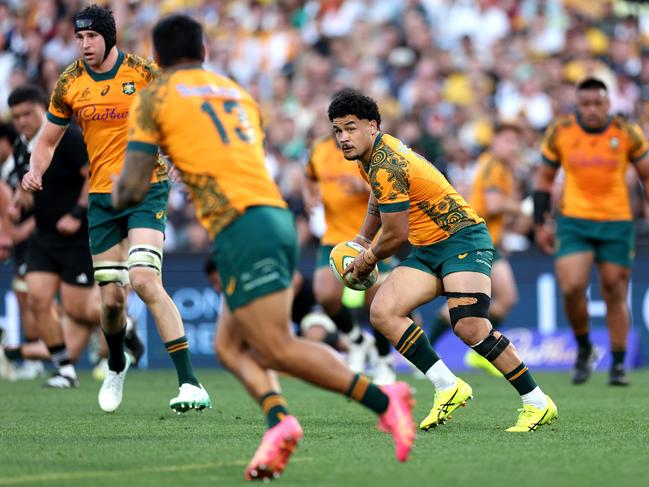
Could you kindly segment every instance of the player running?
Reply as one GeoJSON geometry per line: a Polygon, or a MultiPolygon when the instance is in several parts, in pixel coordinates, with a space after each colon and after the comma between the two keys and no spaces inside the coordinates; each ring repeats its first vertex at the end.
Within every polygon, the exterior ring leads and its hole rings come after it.
{"type": "Polygon", "coordinates": [[[551,399],[543,393],[507,338],[492,327],[488,319],[491,289],[490,275],[494,249],[484,222],[446,180],[436,168],[397,139],[380,131],[381,117],[375,101],[354,90],[342,90],[335,95],[327,111],[336,136],[346,159],[356,161],[361,173],[371,185],[372,193],[365,220],[355,241],[366,247],[346,269],[345,274],[351,274],[353,279],[369,274],[380,259],[390,258],[407,239],[413,246],[412,251],[387,278],[376,295],[370,311],[371,323],[388,338],[398,351],[431,380],[436,389],[433,407],[427,417],[420,423],[420,428],[426,430],[446,421],[451,412],[472,397],[471,387],[451,372],[431,347],[426,335],[408,316],[412,310],[442,294],[446,296],[453,330],[466,344],[493,364],[522,396],[523,408],[516,424],[506,430],[512,432],[529,432],[557,418],[557,408],[551,399]],[[380,226],[382,231],[377,240],[369,246],[366,240],[373,240],[380,226]]]}
{"type": "Polygon", "coordinates": [[[600,289],[606,305],[606,319],[609,331],[612,359],[609,377],[609,385],[624,386],[629,384],[624,365],[629,328],[629,313],[627,298],[631,263],[634,256],[635,239],[628,187],[624,177],[631,163],[649,196],[649,144],[640,127],[619,117],[613,117],[608,114],[610,103],[606,86],[600,79],[588,78],[577,84],[577,110],[575,114],[558,118],[548,129],[541,147],[543,162],[536,175],[534,198],[534,216],[537,242],[542,250],[555,255],[555,271],[563,297],[565,310],[578,346],[578,350],[572,380],[577,385],[587,381],[598,358],[597,353],[590,340],[587,292],[593,263],[597,264],[600,280],[600,289]],[[559,168],[565,172],[565,184],[556,221],[556,246],[554,234],[545,224],[551,205],[550,191],[559,168]]]}
{"type": "Polygon", "coordinates": [[[152,185],[139,205],[125,210],[117,210],[111,206],[112,178],[119,174],[124,160],[129,112],[137,93],[152,82],[159,73],[156,66],[140,57],[120,51],[116,46],[116,25],[110,9],[90,5],[73,18],[76,36],[83,57],[70,65],[61,75],[51,98],[46,121],[32,153],[29,172],[23,178],[22,185],[27,191],[43,190],[43,175],[50,164],[54,152],[74,115],[82,129],[90,160],[88,211],[89,234],[95,279],[101,287],[102,307],[102,325],[109,351],[108,370],[99,393],[99,406],[106,412],[116,411],[122,400],[123,384],[131,359],[124,353],[126,284],[130,284],[152,314],[161,337],[175,365],[180,386],[179,394],[169,402],[170,407],[179,412],[210,407],[210,398],[194,374],[189,355],[189,347],[177,308],[163,287],[161,278],[162,250],[166,220],[166,206],[169,189],[166,166],[159,157],[146,178],[151,180],[152,185]]]}
{"type": "Polygon", "coordinates": [[[379,388],[362,375],[352,373],[329,346],[294,336],[290,331],[291,283],[297,256],[297,238],[292,216],[264,164],[263,139],[259,110],[252,97],[234,82],[202,68],[205,55],[202,26],[188,16],[174,15],[159,21],[153,29],[154,56],[164,72],[163,77],[138,95],[129,124],[129,138],[126,162],[113,196],[115,206],[121,208],[138,204],[145,196],[150,184],[145,176],[155,167],[157,146],[162,147],[182,175],[182,180],[191,192],[199,220],[214,241],[213,253],[225,292],[225,304],[218,322],[216,348],[221,361],[244,385],[266,414],[269,428],[245,473],[247,479],[271,478],[283,472],[292,452],[303,435],[301,425],[290,413],[270,370],[283,371],[319,386],[348,396],[379,414],[379,428],[393,435],[397,458],[402,462],[408,458],[415,436],[412,420],[412,396],[405,382],[379,388]]]}

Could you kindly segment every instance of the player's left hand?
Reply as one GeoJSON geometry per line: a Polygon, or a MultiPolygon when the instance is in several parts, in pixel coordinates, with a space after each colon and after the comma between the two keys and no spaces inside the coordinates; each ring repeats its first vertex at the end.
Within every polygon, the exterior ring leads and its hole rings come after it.
{"type": "Polygon", "coordinates": [[[56,225],[57,231],[63,235],[67,236],[71,236],[77,233],[81,226],[81,220],[69,214],[66,214],[58,220],[56,225]]]}
{"type": "Polygon", "coordinates": [[[351,280],[357,280],[370,274],[377,263],[371,264],[372,260],[369,255],[365,255],[367,252],[367,250],[362,252],[348,265],[343,273],[343,278],[351,273],[351,280]]]}

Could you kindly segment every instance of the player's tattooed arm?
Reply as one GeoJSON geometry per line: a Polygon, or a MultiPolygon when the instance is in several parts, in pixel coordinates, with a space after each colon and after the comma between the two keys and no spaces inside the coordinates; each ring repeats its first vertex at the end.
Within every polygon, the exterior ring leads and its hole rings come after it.
{"type": "Polygon", "coordinates": [[[141,202],[144,198],[150,186],[150,181],[151,175],[157,163],[157,155],[147,152],[142,151],[128,150],[126,156],[124,167],[118,179],[114,184],[112,196],[112,200],[113,206],[117,209],[122,209],[134,206],[141,202]]]}
{"type": "Polygon", "coordinates": [[[368,203],[367,213],[364,221],[354,241],[367,248],[373,240],[381,227],[381,218],[377,200],[371,193],[368,203]]]}
{"type": "Polygon", "coordinates": [[[378,204],[375,203],[371,201],[368,204],[368,208],[367,213],[370,215],[381,218],[380,217],[380,213],[379,209],[378,204]]]}

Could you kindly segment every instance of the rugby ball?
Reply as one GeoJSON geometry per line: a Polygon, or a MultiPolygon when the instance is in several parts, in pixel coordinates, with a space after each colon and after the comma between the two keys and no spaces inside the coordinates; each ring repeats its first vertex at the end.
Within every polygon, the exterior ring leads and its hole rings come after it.
{"type": "Polygon", "coordinates": [[[374,285],[378,278],[378,271],[376,265],[369,275],[357,280],[351,279],[351,274],[346,275],[343,279],[342,274],[347,266],[365,249],[358,243],[351,241],[346,241],[335,246],[330,253],[329,260],[330,267],[335,276],[347,287],[352,289],[361,291],[368,289],[374,285]]]}

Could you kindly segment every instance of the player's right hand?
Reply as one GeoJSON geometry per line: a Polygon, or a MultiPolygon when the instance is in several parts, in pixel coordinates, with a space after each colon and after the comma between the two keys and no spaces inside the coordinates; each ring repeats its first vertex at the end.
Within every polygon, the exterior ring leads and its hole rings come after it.
{"type": "Polygon", "coordinates": [[[42,184],[42,176],[34,171],[30,169],[23,177],[21,185],[24,190],[32,192],[39,191],[43,189],[42,184]]]}
{"type": "Polygon", "coordinates": [[[535,225],[535,238],[537,245],[543,253],[550,255],[554,254],[555,248],[555,237],[553,233],[544,225],[535,225]]]}

